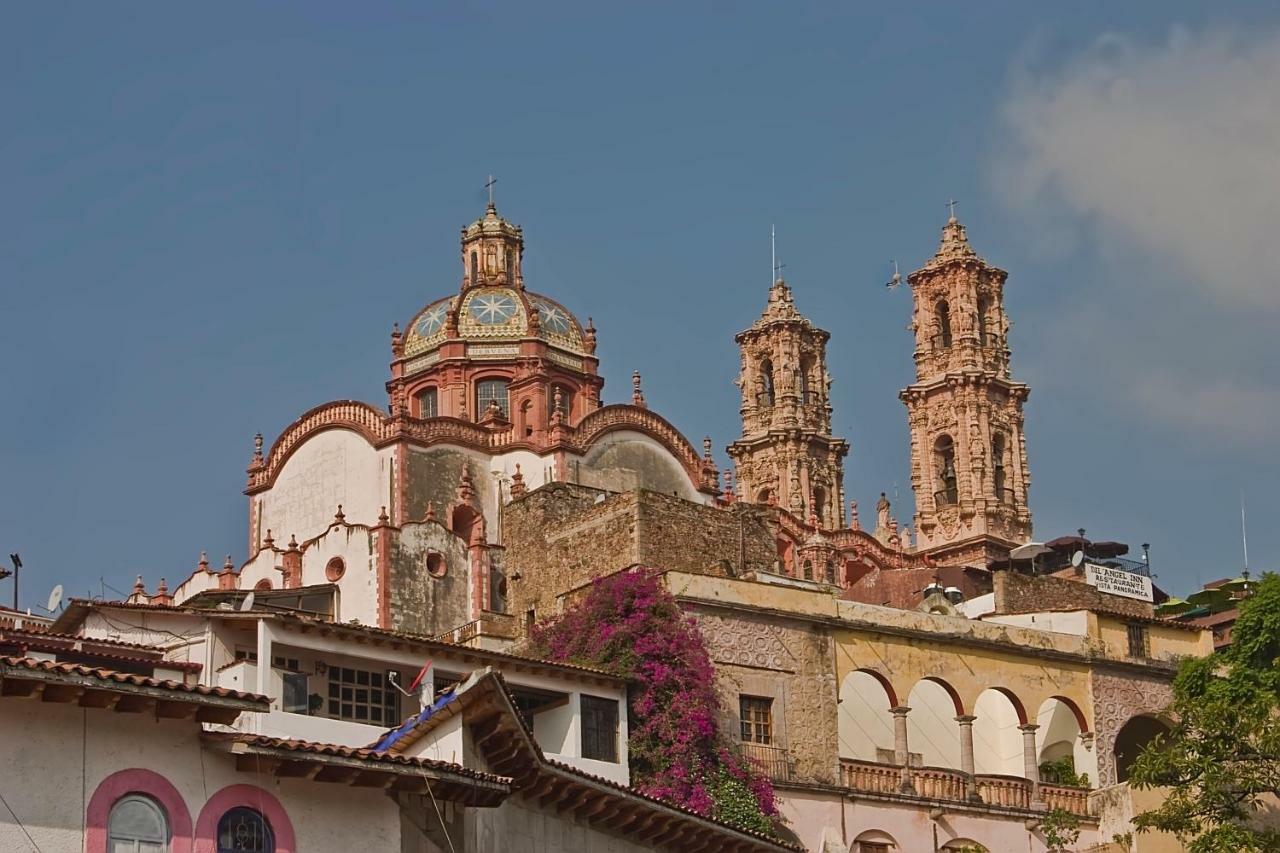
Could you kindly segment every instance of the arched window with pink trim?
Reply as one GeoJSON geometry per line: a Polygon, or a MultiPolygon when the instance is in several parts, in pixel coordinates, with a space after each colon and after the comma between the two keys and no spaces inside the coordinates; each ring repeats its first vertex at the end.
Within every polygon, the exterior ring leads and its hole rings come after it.
{"type": "Polygon", "coordinates": [[[115,853],[122,850],[131,853],[191,853],[191,816],[178,790],[164,777],[147,769],[133,768],[119,771],[108,776],[99,783],[88,803],[85,820],[85,853],[115,853]]]}
{"type": "Polygon", "coordinates": [[[208,799],[197,820],[195,835],[195,853],[296,853],[294,830],[287,814],[275,796],[261,788],[246,783],[224,787],[208,799]]]}

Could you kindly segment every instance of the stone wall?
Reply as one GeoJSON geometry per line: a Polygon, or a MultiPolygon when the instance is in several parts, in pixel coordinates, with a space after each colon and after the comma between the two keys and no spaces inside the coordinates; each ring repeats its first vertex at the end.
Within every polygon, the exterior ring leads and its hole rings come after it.
{"type": "Polygon", "coordinates": [[[1083,581],[1059,577],[1031,576],[1009,571],[997,571],[992,574],[996,613],[1020,613],[1070,609],[1095,610],[1142,618],[1154,618],[1154,608],[1150,603],[1101,592],[1083,581]]]}
{"type": "Polygon", "coordinates": [[[470,565],[468,549],[462,539],[437,522],[409,523],[397,533],[391,533],[389,584],[390,598],[389,603],[390,627],[394,630],[434,636],[462,625],[470,620],[470,565]],[[428,571],[428,555],[438,555],[436,575],[428,571]]]}
{"type": "Polygon", "coordinates": [[[1095,745],[1098,759],[1099,787],[1116,784],[1115,742],[1118,731],[1133,717],[1141,715],[1160,716],[1172,702],[1172,686],[1170,680],[1129,671],[1121,672],[1098,668],[1092,674],[1092,690],[1094,705],[1095,745]]]}
{"type": "Polygon", "coordinates": [[[697,607],[693,612],[716,665],[721,704],[726,713],[722,722],[731,737],[738,738],[739,696],[771,697],[775,744],[785,749],[791,765],[792,781],[837,784],[837,686],[830,638],[821,626],[757,616],[735,611],[713,611],[697,607]]]}
{"type": "Polygon", "coordinates": [[[765,509],[744,505],[721,509],[654,492],[640,490],[618,495],[574,484],[555,482],[513,501],[504,508],[502,541],[505,547],[510,609],[523,623],[530,609],[539,619],[560,609],[560,597],[598,577],[632,565],[644,565],[666,570],[723,576],[769,568],[776,557],[774,538],[765,509]]]}

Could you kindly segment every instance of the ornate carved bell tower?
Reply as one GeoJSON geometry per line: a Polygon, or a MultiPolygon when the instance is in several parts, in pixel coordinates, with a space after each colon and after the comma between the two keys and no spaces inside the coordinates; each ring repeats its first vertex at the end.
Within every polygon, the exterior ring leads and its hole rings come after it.
{"type": "Polygon", "coordinates": [[[741,352],[741,371],[736,383],[741,391],[742,437],[727,448],[736,468],[739,495],[746,501],[778,504],[806,522],[812,515],[821,527],[832,529],[843,526],[843,459],[849,448],[847,442],[831,435],[830,377],[825,366],[825,346],[830,333],[817,328],[796,310],[789,286],[779,277],[770,288],[767,305],[760,319],[735,337],[741,352]]]}
{"type": "Polygon", "coordinates": [[[1032,525],[1027,499],[1030,480],[1023,429],[1023,404],[1029,393],[1028,385],[1011,380],[1003,288],[1008,273],[986,263],[969,245],[965,228],[952,215],[943,228],[940,248],[932,259],[907,278],[913,291],[916,381],[899,394],[907,407],[911,440],[911,482],[915,495],[918,548],[946,562],[984,562],[1029,539],[1032,525]]]}

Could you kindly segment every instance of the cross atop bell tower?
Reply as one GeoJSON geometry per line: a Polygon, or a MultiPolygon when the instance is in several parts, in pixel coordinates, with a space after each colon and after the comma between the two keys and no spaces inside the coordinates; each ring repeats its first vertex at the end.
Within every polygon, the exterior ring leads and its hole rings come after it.
{"type": "Polygon", "coordinates": [[[739,493],[745,501],[776,504],[790,511],[802,521],[815,517],[821,527],[831,529],[843,526],[843,459],[850,449],[844,440],[831,436],[830,376],[825,366],[825,346],[830,334],[814,326],[795,307],[790,288],[779,274],[775,255],[774,278],[763,314],[751,327],[734,337],[741,350],[741,373],[735,382],[741,390],[742,437],[727,448],[735,464],[739,493]]]}
{"type": "Polygon", "coordinates": [[[1030,539],[1032,519],[1026,501],[1030,482],[1023,429],[1023,404],[1029,393],[1028,385],[1011,380],[1003,288],[1008,273],[985,262],[970,246],[965,228],[954,215],[955,202],[951,200],[938,251],[924,266],[907,277],[913,293],[916,381],[899,394],[908,409],[911,443],[911,483],[915,494],[918,547],[946,561],[980,563],[1030,539]]]}

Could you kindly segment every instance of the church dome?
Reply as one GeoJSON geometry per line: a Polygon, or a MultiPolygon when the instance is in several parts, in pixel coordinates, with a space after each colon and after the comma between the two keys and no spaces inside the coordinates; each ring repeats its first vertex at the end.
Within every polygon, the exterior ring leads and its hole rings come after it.
{"type": "Polygon", "coordinates": [[[556,300],[515,287],[483,286],[468,289],[464,293],[434,301],[421,310],[410,322],[405,337],[405,356],[416,355],[434,348],[448,338],[449,317],[457,313],[457,337],[463,340],[482,342],[508,341],[515,342],[525,338],[538,338],[551,345],[580,355],[587,354],[582,326],[575,316],[556,300]]]}
{"type": "Polygon", "coordinates": [[[514,342],[530,338],[539,339],[554,347],[579,355],[589,354],[582,325],[564,306],[552,299],[526,290],[523,283],[522,268],[523,236],[520,228],[500,217],[491,201],[484,216],[462,229],[462,256],[464,272],[461,293],[429,303],[410,320],[405,335],[405,356],[411,356],[430,351],[447,339],[481,342],[514,342]]]}

